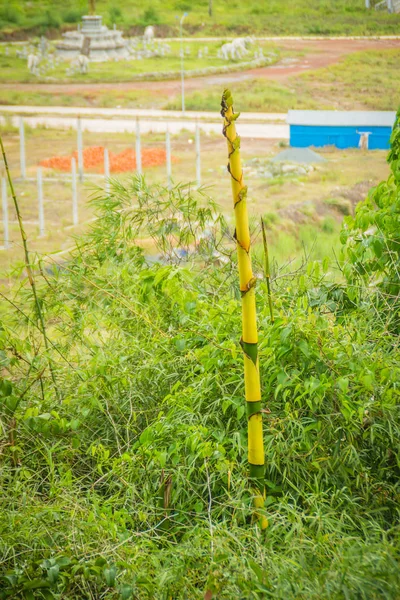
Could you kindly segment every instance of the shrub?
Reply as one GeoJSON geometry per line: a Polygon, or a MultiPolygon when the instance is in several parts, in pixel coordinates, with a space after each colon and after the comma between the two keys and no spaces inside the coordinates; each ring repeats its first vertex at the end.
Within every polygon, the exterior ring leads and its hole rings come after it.
{"type": "Polygon", "coordinates": [[[336,222],[333,218],[328,216],[323,219],[321,227],[324,232],[330,234],[334,232],[336,228],[336,222]]]}
{"type": "Polygon", "coordinates": [[[117,23],[119,22],[123,22],[124,19],[123,14],[119,6],[112,5],[109,9],[109,20],[111,24],[117,23]]]}
{"type": "Polygon", "coordinates": [[[178,0],[175,4],[174,6],[176,10],[184,12],[185,11],[190,11],[192,7],[192,4],[186,0],[178,0]]]}
{"type": "Polygon", "coordinates": [[[58,12],[49,9],[38,15],[34,24],[38,27],[44,32],[48,29],[52,28],[55,29],[59,28],[61,24],[61,18],[58,12]]]}
{"type": "Polygon", "coordinates": [[[353,211],[352,210],[352,204],[350,200],[340,197],[338,198],[328,198],[324,200],[324,203],[330,207],[336,209],[340,213],[344,215],[351,215],[353,211]]]}
{"type": "Polygon", "coordinates": [[[148,25],[155,25],[160,23],[160,18],[158,13],[155,9],[154,7],[150,6],[144,12],[142,17],[142,21],[143,25],[147,26],[148,25]]]}
{"type": "Polygon", "coordinates": [[[3,6],[0,9],[0,21],[4,21],[6,23],[16,25],[21,24],[23,17],[23,13],[21,9],[17,4],[13,3],[9,3],[5,2],[3,6]]]}
{"type": "Polygon", "coordinates": [[[391,149],[388,156],[391,172],[387,180],[371,190],[367,198],[357,206],[355,216],[345,218],[341,236],[343,247],[342,257],[344,274],[351,285],[357,286],[361,281],[372,289],[378,291],[377,301],[383,310],[388,310],[393,313],[393,319],[396,323],[400,317],[396,314],[396,310],[400,305],[399,299],[400,295],[400,109],[391,136],[391,149]]]}
{"type": "Polygon", "coordinates": [[[267,212],[263,214],[263,220],[267,228],[271,227],[273,225],[278,222],[279,218],[279,217],[276,212],[267,212]]]}
{"type": "Polygon", "coordinates": [[[81,19],[84,14],[84,11],[76,9],[71,8],[66,11],[62,16],[62,20],[66,23],[76,23],[80,22],[81,19]]]}

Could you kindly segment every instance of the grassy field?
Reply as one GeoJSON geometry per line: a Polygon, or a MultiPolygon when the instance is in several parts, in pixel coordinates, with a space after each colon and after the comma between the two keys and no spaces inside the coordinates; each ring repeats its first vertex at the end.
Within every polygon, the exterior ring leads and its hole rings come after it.
{"type": "MultiPolygon", "coordinates": [[[[285,83],[258,78],[235,83],[234,90],[246,110],[265,112],[283,112],[289,109],[296,109],[395,110],[400,96],[400,79],[398,75],[398,66],[400,59],[400,51],[387,49],[357,52],[342,58],[338,64],[302,73],[291,77],[285,83]]],[[[103,89],[94,87],[90,90],[69,92],[67,86],[57,91],[38,90],[0,89],[0,104],[29,105],[116,107],[181,109],[180,93],[164,89],[161,83],[156,92],[146,88],[128,89],[103,89]]],[[[202,90],[186,91],[186,106],[188,110],[214,110],[219,103],[219,93],[210,86],[203,86],[202,90]]],[[[27,74],[25,60],[6,57],[3,48],[0,52],[0,63],[2,67],[2,81],[34,81],[33,76],[27,74]]],[[[85,82],[96,81],[104,75],[104,81],[119,77],[123,80],[129,80],[129,63],[112,63],[112,68],[107,70],[104,65],[91,65],[91,72],[85,82]]],[[[269,45],[264,48],[273,49],[281,57],[289,56],[289,51],[269,45]]],[[[71,79],[83,82],[83,76],[76,75],[71,79]]],[[[139,61],[135,61],[134,69],[139,61]]]]}
{"type": "MultiPolygon", "coordinates": [[[[168,52],[165,56],[161,55],[135,60],[104,62],[91,62],[87,74],[82,74],[72,69],[69,61],[56,62],[51,60],[55,55],[55,45],[50,45],[49,59],[44,59],[39,68],[43,69],[38,75],[30,73],[27,66],[27,59],[16,55],[22,48],[19,44],[9,45],[0,48],[1,83],[20,82],[25,83],[34,82],[65,83],[69,82],[100,83],[114,83],[131,81],[146,74],[154,78],[154,74],[159,73],[161,78],[166,76],[170,79],[178,78],[180,74],[180,46],[178,42],[170,42],[168,46],[168,52]]],[[[184,44],[185,60],[185,69],[189,76],[190,71],[212,67],[216,69],[236,65],[240,68],[240,63],[246,60],[233,60],[227,61],[217,57],[218,50],[225,41],[207,43],[209,53],[207,57],[198,57],[198,51],[205,46],[195,41],[184,44]]],[[[270,63],[275,63],[279,56],[279,52],[274,44],[262,42],[254,46],[246,61],[254,60],[254,53],[261,48],[268,54],[270,63]]]]}
{"type": "MultiPolygon", "coordinates": [[[[243,33],[323,35],[327,34],[346,35],[397,34],[400,21],[400,15],[390,15],[386,12],[366,11],[364,0],[318,0],[312,4],[305,0],[298,0],[294,3],[285,4],[274,0],[262,3],[253,0],[243,3],[234,0],[228,3],[221,0],[213,0],[213,17],[208,16],[209,0],[204,0],[194,3],[184,0],[153,0],[145,4],[139,0],[128,0],[122,6],[112,0],[99,0],[96,4],[96,9],[110,27],[114,23],[127,32],[139,33],[147,25],[157,25],[158,35],[177,35],[178,29],[176,17],[185,11],[189,13],[185,23],[185,31],[202,35],[219,35],[243,33]]],[[[39,34],[46,33],[57,35],[60,30],[74,26],[87,11],[87,4],[82,0],[72,0],[67,5],[61,1],[39,0],[32,2],[19,2],[15,0],[2,6],[0,10],[0,33],[3,38],[23,38],[33,33],[39,34]]]]}
{"type": "MultiPolygon", "coordinates": [[[[365,196],[368,188],[387,174],[385,152],[325,151],[326,162],[307,175],[279,177],[264,179],[250,161],[255,158],[267,159],[282,150],[278,143],[261,140],[246,140],[243,144],[243,157],[247,164],[246,177],[249,186],[251,218],[257,223],[260,215],[264,215],[269,226],[272,261],[277,264],[303,256],[305,251],[312,252],[312,257],[320,257],[330,253],[339,240],[337,234],[343,215],[352,211],[354,203],[365,196]]],[[[102,178],[90,178],[79,186],[79,206],[80,226],[72,227],[72,194],[70,181],[44,182],[44,202],[46,235],[40,239],[37,212],[36,168],[40,161],[54,155],[69,155],[76,149],[76,139],[73,131],[57,131],[49,129],[26,130],[27,175],[33,180],[26,182],[17,180],[16,188],[32,251],[40,254],[65,250],[70,247],[75,236],[89,226],[94,210],[88,202],[96,187],[105,185],[102,178]]],[[[219,137],[202,135],[202,183],[207,186],[226,216],[231,212],[230,184],[225,165],[225,141],[219,137]]],[[[176,183],[195,181],[195,149],[191,134],[183,132],[172,139],[172,151],[176,161],[173,165],[173,178],[176,183]]],[[[84,132],[84,146],[104,146],[113,152],[120,152],[135,141],[125,134],[97,134],[84,132]]],[[[15,216],[11,212],[10,238],[14,243],[10,251],[0,251],[0,268],[3,274],[23,258],[15,216]]],[[[14,178],[19,177],[19,140],[17,131],[9,128],[3,136],[14,178]]],[[[146,180],[150,183],[166,183],[166,168],[162,166],[145,169],[146,180]]],[[[143,147],[164,147],[164,136],[152,134],[143,137],[143,147]]],[[[55,176],[51,169],[43,171],[45,177],[55,176]]],[[[125,174],[117,177],[125,183],[129,176],[125,174]]]]}
{"type": "Polygon", "coordinates": [[[154,95],[152,91],[143,89],[131,90],[116,90],[97,90],[93,89],[89,91],[69,93],[67,89],[63,92],[33,91],[22,91],[19,89],[14,89],[0,90],[0,104],[7,105],[50,106],[72,106],[81,107],[90,106],[107,108],[118,107],[137,107],[142,108],[146,107],[159,108],[164,108],[167,101],[166,97],[161,94],[154,95]]]}
{"type": "Polygon", "coordinates": [[[298,93],[303,91],[311,94],[316,101],[321,101],[330,108],[338,108],[350,110],[354,110],[361,107],[372,110],[397,110],[400,96],[400,81],[399,72],[400,50],[386,50],[382,51],[368,51],[351,54],[342,59],[340,63],[317,71],[307,73],[296,79],[298,93]]]}
{"type": "MultiPolygon", "coordinates": [[[[355,110],[359,109],[380,110],[396,110],[400,93],[400,78],[398,72],[400,57],[400,50],[373,50],[354,53],[343,58],[338,64],[293,76],[285,84],[263,79],[254,79],[250,81],[240,82],[235,85],[235,93],[247,110],[265,112],[283,112],[289,109],[338,109],[355,110]]],[[[186,107],[191,110],[212,110],[218,100],[218,92],[207,89],[186,94],[186,107]]],[[[167,103],[167,108],[174,109],[179,108],[179,99],[176,98],[167,103]]]]}

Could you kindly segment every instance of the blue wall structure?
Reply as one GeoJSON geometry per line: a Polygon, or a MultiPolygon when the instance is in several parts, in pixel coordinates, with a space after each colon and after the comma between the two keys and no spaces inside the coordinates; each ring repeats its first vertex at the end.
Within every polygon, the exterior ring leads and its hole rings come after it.
{"type": "Polygon", "coordinates": [[[362,127],[338,126],[314,126],[290,125],[290,145],[293,147],[307,147],[311,146],[320,147],[327,145],[333,145],[340,149],[351,148],[357,148],[359,145],[360,136],[358,132],[370,132],[368,147],[370,149],[388,149],[392,128],[388,127],[376,127],[372,126],[362,127]]]}
{"type": "Polygon", "coordinates": [[[327,145],[333,145],[341,149],[359,147],[360,133],[369,131],[368,149],[388,149],[390,137],[395,118],[395,113],[390,111],[348,111],[300,111],[294,110],[288,112],[288,121],[290,128],[290,146],[295,147],[307,147],[311,146],[320,147],[327,145]]]}

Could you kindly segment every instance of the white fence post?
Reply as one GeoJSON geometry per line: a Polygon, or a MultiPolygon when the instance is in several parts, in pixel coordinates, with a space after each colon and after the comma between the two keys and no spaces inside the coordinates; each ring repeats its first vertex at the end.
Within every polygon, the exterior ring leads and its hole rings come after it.
{"type": "Polygon", "coordinates": [[[9,238],[8,215],[7,191],[7,183],[5,178],[3,177],[1,182],[2,194],[2,200],[3,222],[3,228],[4,246],[3,244],[4,249],[9,249],[9,238]]]}
{"type": "Polygon", "coordinates": [[[171,156],[171,150],[170,133],[167,125],[166,134],[166,155],[167,177],[167,184],[169,189],[171,189],[172,185],[172,177],[171,156]]]}
{"type": "Polygon", "coordinates": [[[136,122],[136,170],[138,175],[142,175],[142,164],[141,147],[140,126],[139,120],[137,117],[136,122]]]}
{"type": "Polygon", "coordinates": [[[71,160],[71,164],[72,186],[72,206],[73,226],[78,225],[79,221],[78,212],[78,195],[77,188],[76,165],[76,161],[74,157],[71,160]]]}
{"type": "Polygon", "coordinates": [[[110,183],[109,179],[110,177],[109,156],[108,150],[106,147],[104,150],[104,167],[105,187],[106,193],[109,194],[110,192],[110,183]]]}
{"type": "Polygon", "coordinates": [[[196,122],[196,133],[195,137],[196,147],[196,173],[197,187],[201,187],[201,167],[200,146],[200,130],[198,122],[196,122]]]}
{"type": "Polygon", "coordinates": [[[370,9],[370,0],[365,0],[365,7],[366,9],[370,9]]]}
{"type": "Polygon", "coordinates": [[[39,234],[41,237],[44,236],[45,230],[44,218],[43,195],[43,186],[42,173],[42,169],[40,166],[37,170],[37,185],[38,197],[39,219],[39,234]]]}
{"type": "Polygon", "coordinates": [[[82,128],[81,119],[78,115],[77,122],[77,139],[78,161],[78,169],[79,179],[82,183],[83,179],[84,164],[83,161],[83,151],[82,128]]]}
{"type": "Polygon", "coordinates": [[[20,140],[20,166],[21,176],[24,180],[26,177],[26,169],[25,146],[25,138],[24,121],[22,117],[21,117],[19,122],[20,140]]]}

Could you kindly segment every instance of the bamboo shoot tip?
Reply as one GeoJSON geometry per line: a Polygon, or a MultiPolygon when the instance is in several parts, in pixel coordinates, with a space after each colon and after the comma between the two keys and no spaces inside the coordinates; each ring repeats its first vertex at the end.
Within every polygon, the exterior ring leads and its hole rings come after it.
{"type": "Polygon", "coordinates": [[[229,89],[225,89],[222,96],[221,105],[222,108],[224,112],[225,111],[229,108],[233,106],[233,98],[230,90],[229,89]]]}

